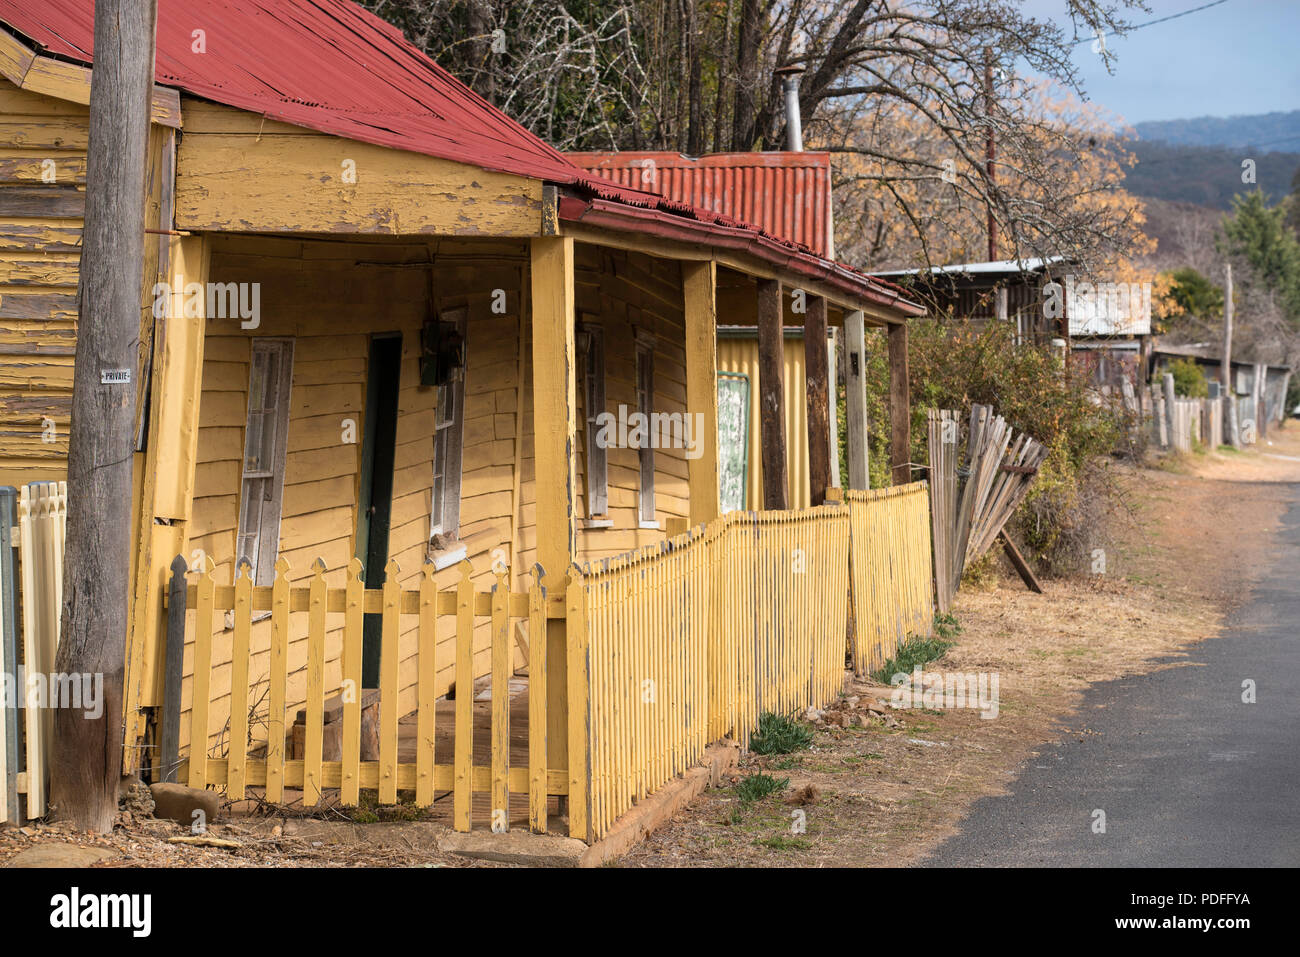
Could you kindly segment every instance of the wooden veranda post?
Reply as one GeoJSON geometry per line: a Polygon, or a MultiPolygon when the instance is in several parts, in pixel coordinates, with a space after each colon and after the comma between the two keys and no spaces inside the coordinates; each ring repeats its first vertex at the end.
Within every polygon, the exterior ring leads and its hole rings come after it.
{"type": "MultiPolygon", "coordinates": [[[[167,585],[168,560],[186,550],[196,474],[206,306],[202,297],[187,310],[183,291],[190,282],[206,284],[210,247],[204,237],[171,238],[164,278],[169,289],[163,303],[163,315],[155,320],[154,353],[151,369],[151,405],[143,464],[136,496],[140,502],[132,599],[128,624],[125,687],[125,741],[134,743],[144,735],[144,708],[160,703],[164,638],[163,593],[167,585]]],[[[130,748],[124,752],[123,773],[129,774],[140,766],[140,752],[130,748]]]]}
{"type": "Polygon", "coordinates": [[[894,485],[907,484],[911,479],[910,454],[910,412],[907,325],[901,322],[889,325],[888,342],[888,354],[890,370],[891,480],[894,485]]]}
{"type": "Polygon", "coordinates": [[[811,506],[818,506],[824,504],[826,489],[831,483],[829,393],[829,358],[827,348],[827,319],[825,298],[811,295],[808,299],[804,335],[810,498],[811,506]]]}
{"type": "Polygon", "coordinates": [[[784,395],[783,315],[780,283],[775,280],[759,280],[757,284],[757,313],[760,391],[761,462],[764,498],[763,507],[769,510],[785,510],[788,506],[788,471],[787,467],[784,395]]]}
{"type": "Polygon", "coordinates": [[[868,431],[865,378],[866,351],[865,346],[865,317],[863,311],[853,311],[845,314],[845,376],[847,422],[848,488],[862,490],[869,488],[868,431]]]}
{"type": "Polygon", "coordinates": [[[85,217],[80,273],[78,336],[68,462],[69,499],[61,635],[54,668],[61,674],[90,676],[103,687],[97,718],[86,709],[56,709],[50,765],[52,815],[92,831],[109,832],[116,816],[123,744],[123,685],[128,606],[133,465],[135,443],[141,279],[144,266],[144,177],[153,85],[156,9],[154,0],[99,0],[94,9],[95,63],[91,81],[85,217]]]}
{"type": "MultiPolygon", "coordinates": [[[[562,236],[531,239],[531,285],[534,432],[535,440],[537,558],[546,573],[547,594],[565,595],[565,576],[575,554],[575,430],[576,412],[574,239],[562,236]]],[[[558,770],[568,768],[567,656],[565,619],[556,618],[548,620],[546,644],[547,674],[547,748],[549,769],[558,770]]]]}
{"type": "Polygon", "coordinates": [[[685,320],[686,410],[694,423],[696,414],[701,416],[702,426],[692,437],[698,444],[688,461],[689,517],[693,527],[717,518],[719,507],[717,417],[716,265],[713,261],[682,263],[685,320]]]}

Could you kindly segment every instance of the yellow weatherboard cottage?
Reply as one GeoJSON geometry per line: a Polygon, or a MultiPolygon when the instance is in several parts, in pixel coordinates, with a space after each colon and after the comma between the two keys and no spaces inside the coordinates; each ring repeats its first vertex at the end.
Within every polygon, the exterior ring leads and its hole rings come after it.
{"type": "MultiPolygon", "coordinates": [[[[546,828],[562,812],[574,837],[598,839],[630,804],[700,759],[709,741],[744,736],[759,711],[807,707],[834,695],[842,668],[851,579],[860,633],[888,641],[929,626],[929,554],[924,485],[826,499],[826,325],[888,325],[892,344],[905,342],[905,319],[921,311],[891,287],[747,225],[594,179],[481,100],[360,7],[334,0],[191,0],[161,5],[148,171],[146,273],[141,278],[140,416],[124,730],[127,770],[311,805],[335,788],[344,804],[373,788],[386,803],[409,791],[422,806],[450,791],[454,826],[546,828]],[[764,510],[718,515],[717,311],[757,328],[764,379],[761,420],[764,510]],[[823,372],[808,376],[809,509],[788,510],[782,327],[806,323],[823,372]],[[704,422],[688,441],[596,441],[601,414],[621,412],[704,422]],[[907,583],[906,598],[884,605],[871,575],[907,583]],[[205,24],[207,54],[193,53],[192,23],[205,24]],[[851,523],[852,510],[874,509],[874,524],[851,523]],[[869,600],[881,619],[864,628],[869,600]]],[[[0,171],[0,484],[62,477],[75,350],[77,251],[84,192],[92,4],[66,9],[0,1],[0,126],[8,140],[0,171]]],[[[907,422],[905,372],[894,418],[907,422]]]]}

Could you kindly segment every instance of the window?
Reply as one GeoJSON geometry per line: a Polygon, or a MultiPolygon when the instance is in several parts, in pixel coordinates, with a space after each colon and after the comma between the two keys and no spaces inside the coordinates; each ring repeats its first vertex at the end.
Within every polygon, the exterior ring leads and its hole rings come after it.
{"type": "MultiPolygon", "coordinates": [[[[437,387],[436,427],[434,436],[431,523],[430,535],[435,548],[449,547],[458,538],[465,386],[465,362],[462,348],[458,364],[448,369],[445,378],[437,387]]],[[[462,344],[465,339],[467,310],[461,309],[445,315],[441,325],[447,334],[458,337],[462,344]]]]}
{"type": "Polygon", "coordinates": [[[656,517],[654,483],[654,450],[651,432],[654,392],[654,373],[653,369],[654,347],[654,338],[638,331],[637,336],[636,359],[637,407],[647,425],[646,434],[639,450],[640,489],[638,505],[638,517],[641,527],[656,527],[656,517]]]}
{"type": "Polygon", "coordinates": [[[606,411],[604,330],[596,325],[584,324],[580,333],[580,343],[583,350],[585,439],[586,508],[588,520],[608,513],[608,480],[607,449],[597,439],[599,428],[597,417],[606,411]]]}
{"type": "Polygon", "coordinates": [[[249,389],[241,488],[241,504],[237,545],[239,562],[246,560],[252,565],[254,583],[260,585],[272,585],[278,551],[293,354],[293,340],[252,339],[249,389]]]}

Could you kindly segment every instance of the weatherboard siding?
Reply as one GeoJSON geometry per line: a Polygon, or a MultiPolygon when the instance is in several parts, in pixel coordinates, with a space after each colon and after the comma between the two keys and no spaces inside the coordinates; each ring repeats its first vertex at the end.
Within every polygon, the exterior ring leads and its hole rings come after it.
{"type": "Polygon", "coordinates": [[[65,478],[76,336],[76,299],[85,196],[84,188],[88,121],[88,108],[19,89],[6,80],[0,80],[0,484],[17,486],[32,481],[65,478]],[[50,184],[42,176],[51,168],[46,159],[52,162],[56,182],[50,184]]]}

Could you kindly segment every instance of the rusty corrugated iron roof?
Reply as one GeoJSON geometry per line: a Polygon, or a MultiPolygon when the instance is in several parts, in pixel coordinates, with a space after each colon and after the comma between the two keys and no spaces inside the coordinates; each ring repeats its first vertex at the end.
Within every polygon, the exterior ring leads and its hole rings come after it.
{"type": "Polygon", "coordinates": [[[645,191],[761,228],[772,236],[798,243],[824,258],[833,258],[830,154],[826,152],[757,152],[713,154],[693,158],[674,151],[574,152],[566,154],[578,167],[624,187],[645,191]]]}
{"type": "MultiPolygon", "coordinates": [[[[157,0],[156,82],[209,100],[324,133],[572,187],[560,209],[561,219],[582,220],[613,230],[678,233],[706,243],[735,248],[808,276],[823,279],[847,293],[917,314],[921,309],[905,300],[895,286],[838,263],[802,244],[736,217],[618,184],[587,172],[486,101],[406,41],[399,30],[349,0],[157,0]],[[199,52],[196,31],[203,30],[203,51],[199,52]]],[[[93,0],[0,0],[0,22],[53,56],[90,66],[93,60],[93,0]]]]}

